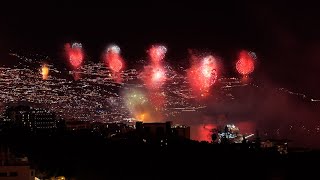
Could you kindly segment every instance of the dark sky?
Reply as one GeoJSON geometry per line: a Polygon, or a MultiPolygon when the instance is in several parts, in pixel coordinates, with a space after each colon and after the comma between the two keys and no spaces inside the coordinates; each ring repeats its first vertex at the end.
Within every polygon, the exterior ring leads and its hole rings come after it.
{"type": "Polygon", "coordinates": [[[291,88],[297,91],[305,92],[320,98],[320,86],[317,79],[320,75],[319,68],[320,64],[318,60],[320,56],[320,14],[315,4],[301,3],[276,2],[261,3],[244,1],[235,3],[228,2],[200,1],[171,3],[167,1],[140,2],[112,1],[95,2],[91,1],[45,2],[26,2],[22,3],[12,2],[3,8],[0,13],[0,49],[2,55],[10,48],[32,49],[52,55],[59,54],[64,43],[77,40],[83,43],[88,55],[97,58],[108,43],[116,43],[122,48],[124,57],[132,61],[145,56],[145,50],[153,43],[162,43],[168,46],[168,57],[169,61],[186,60],[188,53],[187,49],[192,48],[209,51],[214,53],[221,57],[226,67],[231,71],[232,64],[240,49],[246,49],[257,53],[259,64],[255,76],[261,76],[278,86],[291,88]]]}

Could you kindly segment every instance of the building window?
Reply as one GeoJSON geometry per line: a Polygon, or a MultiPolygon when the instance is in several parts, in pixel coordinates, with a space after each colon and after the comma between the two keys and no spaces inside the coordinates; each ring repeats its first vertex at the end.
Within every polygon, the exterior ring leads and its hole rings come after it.
{"type": "Polygon", "coordinates": [[[11,172],[10,171],[9,176],[14,177],[14,176],[18,176],[18,173],[16,172],[11,172]]]}

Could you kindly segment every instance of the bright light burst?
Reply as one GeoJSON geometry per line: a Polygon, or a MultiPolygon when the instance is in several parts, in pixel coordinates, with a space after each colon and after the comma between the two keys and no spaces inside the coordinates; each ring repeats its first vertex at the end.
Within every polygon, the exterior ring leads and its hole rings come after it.
{"type": "Polygon", "coordinates": [[[120,47],[116,45],[112,45],[107,48],[107,52],[110,52],[119,54],[120,52],[120,47]]]}
{"type": "Polygon", "coordinates": [[[166,70],[161,66],[153,66],[149,65],[144,67],[144,71],[140,74],[141,77],[144,82],[145,86],[150,90],[158,90],[162,87],[166,80],[166,70]]]}
{"type": "Polygon", "coordinates": [[[166,47],[161,45],[152,45],[148,52],[150,57],[150,64],[144,67],[144,71],[141,73],[143,81],[149,90],[157,90],[162,87],[166,80],[166,72],[163,65],[161,61],[163,60],[167,51],[166,47]]]}
{"type": "Polygon", "coordinates": [[[206,56],[202,58],[201,57],[199,62],[193,62],[193,64],[191,68],[187,70],[187,74],[191,88],[192,88],[194,93],[200,95],[200,96],[204,96],[209,92],[210,88],[215,82],[217,79],[217,63],[215,57],[211,56],[206,56]]]}
{"type": "Polygon", "coordinates": [[[154,67],[152,71],[152,79],[151,77],[152,84],[161,86],[162,84],[165,80],[165,72],[163,68],[159,67],[154,67]]]}
{"type": "Polygon", "coordinates": [[[147,103],[148,101],[148,100],[145,95],[145,94],[138,90],[133,89],[129,91],[125,94],[125,98],[126,104],[130,111],[134,110],[136,106],[143,105],[147,103]]]}
{"type": "Polygon", "coordinates": [[[137,119],[141,120],[141,114],[145,114],[148,108],[148,100],[146,96],[142,91],[134,89],[127,90],[129,91],[124,92],[124,97],[125,103],[129,111],[132,115],[134,117],[140,117],[137,119]]]}

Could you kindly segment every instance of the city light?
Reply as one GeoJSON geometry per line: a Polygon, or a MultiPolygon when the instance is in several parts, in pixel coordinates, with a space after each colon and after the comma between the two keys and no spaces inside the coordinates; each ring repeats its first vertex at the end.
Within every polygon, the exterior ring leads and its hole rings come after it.
{"type": "MultiPolygon", "coordinates": [[[[155,121],[162,121],[166,119],[178,119],[186,113],[199,113],[207,111],[208,102],[200,101],[198,97],[200,95],[205,99],[210,92],[209,89],[213,88],[218,95],[216,101],[228,102],[229,101],[237,101],[237,96],[233,95],[233,90],[245,87],[259,88],[258,84],[243,84],[241,79],[232,77],[217,77],[216,66],[216,58],[212,56],[203,56],[199,58],[193,66],[200,70],[195,76],[190,76],[193,68],[187,69],[181,68],[182,72],[177,72],[170,66],[160,63],[159,69],[152,76],[148,76],[149,79],[157,81],[165,75],[166,81],[157,88],[150,88],[143,82],[139,81],[141,77],[140,71],[136,69],[127,69],[119,72],[123,80],[123,83],[115,82],[112,75],[113,71],[102,63],[88,62],[82,65],[81,71],[70,71],[70,75],[75,75],[83,77],[76,83],[72,80],[68,79],[63,71],[53,65],[42,64],[40,75],[43,77],[39,79],[39,72],[29,67],[30,63],[39,62],[50,58],[43,55],[27,55],[15,53],[9,54],[20,59],[22,63],[19,67],[0,67],[1,76],[0,87],[2,90],[0,94],[0,100],[4,103],[18,103],[22,101],[31,103],[35,106],[43,107],[43,104],[47,108],[67,119],[86,121],[117,122],[132,118],[145,121],[149,121],[151,117],[155,121]],[[136,93],[136,97],[141,97],[140,101],[132,95],[136,93]],[[195,86],[198,91],[200,94],[195,94],[195,86]],[[212,83],[219,84],[212,87],[212,83]]],[[[302,98],[311,102],[316,103],[318,100],[314,98],[312,99],[304,94],[291,91],[280,87],[277,91],[302,98]]],[[[319,132],[316,125],[314,130],[305,128],[304,131],[314,131],[319,132]]]]}

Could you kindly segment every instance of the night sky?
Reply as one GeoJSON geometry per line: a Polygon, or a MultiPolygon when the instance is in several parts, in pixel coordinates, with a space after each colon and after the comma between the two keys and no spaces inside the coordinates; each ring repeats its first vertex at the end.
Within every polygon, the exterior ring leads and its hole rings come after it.
{"type": "Polygon", "coordinates": [[[316,79],[320,74],[317,70],[319,66],[318,60],[320,45],[319,33],[320,29],[319,12],[313,4],[305,4],[278,2],[259,3],[249,2],[225,3],[220,2],[211,4],[207,1],[201,1],[178,3],[170,3],[166,1],[142,2],[137,3],[119,2],[105,2],[101,3],[71,1],[67,2],[27,2],[17,5],[13,2],[0,12],[0,52],[3,57],[11,49],[19,49],[34,50],[55,56],[60,53],[65,42],[78,41],[83,43],[88,55],[97,59],[107,44],[116,43],[122,48],[124,57],[130,61],[145,57],[145,51],[152,43],[161,43],[168,46],[168,61],[187,61],[188,53],[188,48],[192,48],[212,52],[221,57],[228,71],[233,71],[232,67],[239,50],[244,49],[255,52],[258,57],[259,65],[255,73],[256,77],[260,76],[279,87],[286,87],[301,92],[305,92],[316,98],[320,96],[319,92],[320,88],[316,79]]]}
{"type": "Polygon", "coordinates": [[[280,86],[291,88],[297,91],[306,92],[316,97],[320,96],[319,92],[320,88],[315,81],[320,74],[317,70],[319,66],[318,60],[320,45],[319,35],[320,30],[319,11],[311,4],[278,3],[280,2],[268,3],[241,2],[233,3],[215,3],[211,4],[207,1],[201,1],[178,3],[171,3],[163,1],[132,3],[120,2],[103,2],[98,3],[77,1],[44,3],[27,1],[17,7],[14,2],[1,12],[0,40],[1,54],[7,53],[9,49],[16,48],[33,49],[52,55],[56,55],[61,51],[63,43],[76,40],[84,44],[88,55],[98,58],[107,44],[116,43],[120,45],[126,58],[134,60],[145,56],[145,51],[152,43],[162,43],[168,46],[168,57],[171,61],[184,60],[188,54],[188,48],[202,49],[215,53],[223,59],[225,66],[230,68],[239,50],[246,49],[255,52],[259,59],[259,67],[256,73],[268,78],[268,80],[280,86]]]}

